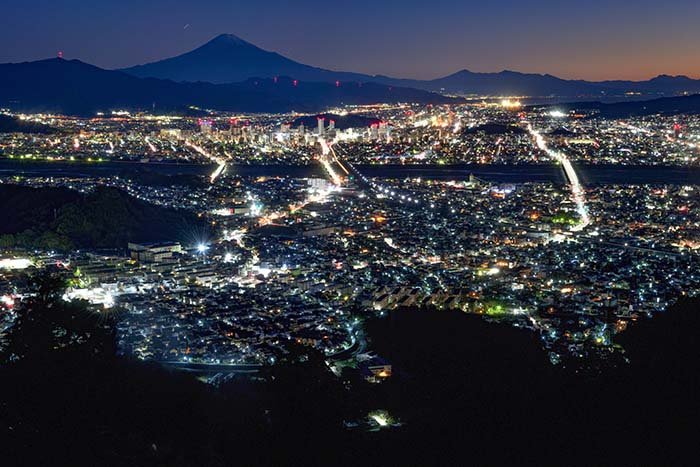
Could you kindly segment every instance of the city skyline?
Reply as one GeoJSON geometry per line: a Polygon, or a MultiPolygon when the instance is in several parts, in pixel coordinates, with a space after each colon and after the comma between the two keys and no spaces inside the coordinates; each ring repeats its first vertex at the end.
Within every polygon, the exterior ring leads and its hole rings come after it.
{"type": "Polygon", "coordinates": [[[377,5],[361,2],[339,9],[329,8],[314,0],[287,5],[274,0],[263,5],[232,5],[226,2],[208,2],[204,5],[175,2],[178,7],[164,18],[165,4],[159,1],[137,6],[131,2],[109,2],[86,6],[77,1],[35,2],[36,6],[49,13],[38,18],[16,1],[5,7],[13,22],[0,30],[0,40],[16,45],[0,52],[0,62],[21,62],[53,57],[61,50],[66,58],[75,58],[106,68],[122,68],[174,56],[193,49],[221,33],[232,33],[265,49],[304,63],[333,70],[384,75],[403,78],[432,79],[464,69],[477,72],[496,72],[506,69],[529,73],[545,73],[568,79],[604,80],[609,79],[645,80],[661,74],[700,77],[700,53],[694,45],[700,40],[700,34],[692,24],[698,5],[684,0],[669,8],[656,2],[640,2],[632,10],[621,2],[594,2],[586,7],[559,5],[543,0],[524,5],[514,3],[499,7],[460,2],[442,1],[427,6],[416,2],[387,2],[377,5]],[[122,23],[114,18],[130,18],[122,23]],[[363,34],[354,33],[360,26],[363,34]],[[128,25],[129,35],[122,33],[128,25]]]}

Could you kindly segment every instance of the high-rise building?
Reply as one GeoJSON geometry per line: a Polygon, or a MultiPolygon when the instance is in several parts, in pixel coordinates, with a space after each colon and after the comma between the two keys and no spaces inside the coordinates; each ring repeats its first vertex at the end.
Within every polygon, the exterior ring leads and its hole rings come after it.
{"type": "Polygon", "coordinates": [[[383,138],[389,139],[390,133],[390,126],[385,122],[381,122],[379,123],[378,132],[379,136],[383,138]]]}
{"type": "Polygon", "coordinates": [[[203,134],[211,134],[213,125],[212,121],[207,119],[199,119],[198,123],[200,128],[200,132],[203,134]]]}
{"type": "Polygon", "coordinates": [[[379,135],[379,126],[377,123],[373,123],[370,127],[370,140],[374,140],[378,139],[379,135]]]}
{"type": "Polygon", "coordinates": [[[674,122],[673,129],[675,138],[681,138],[682,136],[682,127],[680,123],[676,122],[675,124],[674,122]]]}

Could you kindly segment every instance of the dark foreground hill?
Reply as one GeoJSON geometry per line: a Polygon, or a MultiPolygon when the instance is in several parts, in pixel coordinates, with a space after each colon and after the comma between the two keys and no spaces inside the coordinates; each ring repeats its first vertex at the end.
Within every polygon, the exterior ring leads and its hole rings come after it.
{"type": "Polygon", "coordinates": [[[192,243],[197,233],[201,234],[205,226],[195,215],[152,205],[136,199],[124,192],[113,188],[98,188],[93,193],[85,194],[62,188],[35,188],[13,185],[0,185],[0,210],[5,213],[4,220],[0,227],[0,247],[18,247],[68,251],[77,248],[126,248],[128,241],[180,241],[192,243]]]}
{"type": "Polygon", "coordinates": [[[314,112],[343,104],[367,104],[404,102],[427,103],[449,103],[457,100],[426,91],[373,83],[346,83],[339,85],[327,82],[298,81],[285,77],[264,79],[254,78],[235,84],[183,83],[160,79],[138,78],[119,71],[109,71],[75,60],[56,59],[0,65],[0,106],[27,112],[49,112],[90,116],[99,111],[106,112],[120,109],[158,111],[186,111],[189,107],[242,112],[285,112],[289,111],[314,112]]]}
{"type": "Polygon", "coordinates": [[[10,348],[26,357],[0,366],[0,443],[5,443],[4,465],[52,464],[58,457],[64,465],[495,465],[687,465],[697,443],[699,357],[695,339],[700,323],[698,300],[683,300],[662,317],[631,327],[624,336],[631,364],[594,378],[559,371],[548,365],[535,337],[525,331],[486,322],[477,317],[449,312],[402,312],[368,326],[373,345],[395,365],[389,384],[365,385],[350,372],[339,380],[330,374],[322,359],[313,353],[302,359],[298,349],[291,352],[288,360],[253,379],[237,378],[217,388],[207,387],[188,375],[169,373],[157,367],[112,356],[107,319],[55,305],[31,304],[20,312],[22,323],[12,335],[10,348]],[[356,419],[373,409],[387,409],[405,425],[376,433],[345,429],[342,421],[356,419]],[[53,322],[61,325],[63,333],[53,333],[53,322]],[[32,346],[23,345],[31,335],[32,346]]]}

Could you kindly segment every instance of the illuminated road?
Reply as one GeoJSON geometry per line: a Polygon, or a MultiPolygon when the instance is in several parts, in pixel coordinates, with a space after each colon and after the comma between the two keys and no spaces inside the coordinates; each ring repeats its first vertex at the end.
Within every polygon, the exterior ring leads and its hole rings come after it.
{"type": "Polygon", "coordinates": [[[538,148],[557,161],[561,164],[564,170],[572,192],[572,196],[576,206],[581,222],[570,229],[573,231],[580,231],[591,224],[592,222],[588,213],[588,209],[586,205],[585,192],[573,167],[566,155],[558,151],[549,148],[543,136],[538,132],[528,123],[528,130],[535,139],[536,144],[538,148]]]}
{"type": "Polygon", "coordinates": [[[157,151],[156,147],[153,144],[150,140],[149,137],[145,137],[145,141],[149,148],[152,153],[156,153],[157,151]]]}
{"type": "Polygon", "coordinates": [[[319,143],[321,147],[321,154],[319,158],[319,161],[328,175],[336,186],[340,186],[342,184],[343,180],[333,168],[330,158],[347,174],[349,174],[348,170],[340,162],[331,146],[336,142],[327,143],[324,138],[319,138],[319,143]]]}
{"type": "Polygon", "coordinates": [[[333,148],[333,143],[334,145],[336,141],[332,142],[330,146],[328,146],[331,155],[333,159],[340,168],[344,171],[346,175],[350,175],[350,173],[338,157],[337,154],[333,148]]]}
{"type": "Polygon", "coordinates": [[[331,194],[338,191],[342,186],[344,180],[334,169],[330,159],[333,158],[341,169],[348,173],[346,168],[340,162],[332,149],[324,139],[320,138],[319,142],[321,146],[321,153],[319,160],[326,173],[332,182],[332,186],[314,191],[310,191],[307,197],[301,202],[289,205],[289,209],[272,212],[260,217],[258,220],[259,225],[265,225],[272,224],[281,219],[302,209],[310,203],[325,203],[331,194]]]}
{"type": "Polygon", "coordinates": [[[356,183],[367,188],[374,193],[378,197],[401,203],[411,203],[417,205],[421,204],[418,198],[411,194],[403,193],[398,193],[394,190],[388,187],[382,185],[374,180],[370,180],[354,166],[346,160],[342,160],[330,145],[329,150],[337,163],[349,176],[351,171],[354,174],[356,183]]]}
{"type": "Polygon", "coordinates": [[[217,178],[222,174],[226,167],[226,163],[225,159],[213,156],[203,148],[189,141],[185,141],[185,145],[196,151],[198,153],[208,159],[218,164],[216,169],[210,174],[210,183],[214,183],[217,178]]]}

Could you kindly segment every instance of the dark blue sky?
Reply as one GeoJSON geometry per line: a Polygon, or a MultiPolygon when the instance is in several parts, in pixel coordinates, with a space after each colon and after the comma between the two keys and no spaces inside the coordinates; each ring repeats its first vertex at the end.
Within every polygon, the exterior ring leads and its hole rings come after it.
{"type": "Polygon", "coordinates": [[[233,33],[263,48],[273,50],[305,63],[333,69],[406,77],[433,78],[465,68],[475,71],[497,71],[508,69],[529,72],[545,72],[568,78],[604,79],[608,78],[643,79],[662,73],[700,76],[700,0],[653,1],[591,0],[584,1],[524,0],[475,1],[467,0],[345,0],[259,0],[255,1],[221,0],[84,0],[2,0],[0,27],[0,62],[31,60],[53,56],[61,49],[66,58],[77,58],[107,68],[127,66],[176,55],[196,47],[220,33],[233,33]]]}

